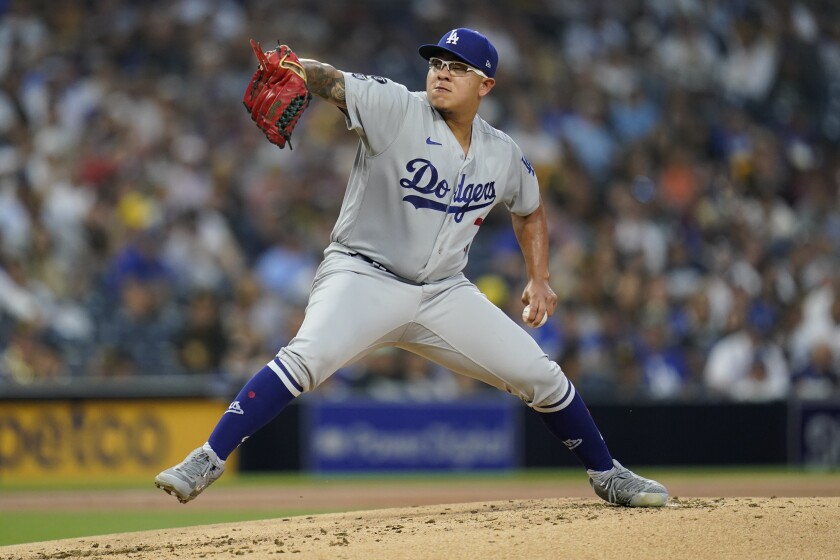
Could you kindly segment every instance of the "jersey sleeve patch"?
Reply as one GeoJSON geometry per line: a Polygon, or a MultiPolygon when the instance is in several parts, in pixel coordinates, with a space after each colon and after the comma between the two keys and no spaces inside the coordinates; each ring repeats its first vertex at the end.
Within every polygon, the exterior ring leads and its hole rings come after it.
{"type": "Polygon", "coordinates": [[[523,155],[521,159],[522,164],[525,166],[526,172],[533,176],[536,176],[535,171],[529,160],[523,155]]]}
{"type": "Polygon", "coordinates": [[[364,142],[368,157],[374,156],[386,150],[396,138],[404,121],[410,98],[410,94],[404,86],[382,77],[359,73],[345,73],[346,97],[346,117],[348,129],[355,131],[364,142]]]}
{"type": "Polygon", "coordinates": [[[372,80],[378,83],[383,85],[388,83],[388,79],[384,78],[380,76],[372,75],[368,75],[360,73],[352,73],[351,76],[356,79],[362,81],[372,80]]]}

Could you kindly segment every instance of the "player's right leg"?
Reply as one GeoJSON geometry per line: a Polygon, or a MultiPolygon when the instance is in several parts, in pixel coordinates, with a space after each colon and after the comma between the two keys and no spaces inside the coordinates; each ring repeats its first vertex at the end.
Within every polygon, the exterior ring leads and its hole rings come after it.
{"type": "Polygon", "coordinates": [[[179,464],[163,471],[155,478],[155,485],[184,503],[192,500],[223,474],[225,460],[242,442],[272,419],[296,397],[301,394],[301,389],[288,374],[279,361],[275,358],[254,375],[244,386],[222,415],[206,443],[193,451],[179,464]]]}
{"type": "Polygon", "coordinates": [[[187,503],[193,499],[223,474],[224,470],[224,461],[220,460],[209,444],[205,443],[202,447],[195,449],[180,463],[159,473],[155,479],[156,486],[168,494],[173,495],[182,503],[187,503]]]}
{"type": "Polygon", "coordinates": [[[157,486],[185,503],[193,499],[224,473],[224,462],[239,445],[279,414],[291,401],[303,392],[313,390],[339,368],[378,345],[398,337],[402,326],[411,320],[419,302],[420,291],[417,287],[392,280],[389,275],[357,259],[344,255],[331,255],[324,260],[316,276],[305,317],[297,336],[247,382],[222,416],[205,444],[191,452],[184,461],[160,473],[154,481],[157,486]]]}

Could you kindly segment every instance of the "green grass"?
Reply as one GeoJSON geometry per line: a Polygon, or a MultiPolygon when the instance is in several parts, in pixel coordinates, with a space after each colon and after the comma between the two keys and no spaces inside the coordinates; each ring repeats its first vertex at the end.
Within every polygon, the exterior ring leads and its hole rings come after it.
{"type": "MultiPolygon", "coordinates": [[[[2,507],[3,495],[32,491],[57,492],[79,490],[99,492],[122,489],[154,490],[149,480],[133,479],[89,482],[64,479],[38,484],[0,480],[0,546],[65,538],[231,522],[278,518],[329,512],[337,510],[265,509],[202,510],[186,508],[176,511],[150,511],[146,509],[105,511],[11,511],[2,507]]],[[[331,483],[370,486],[373,491],[377,485],[397,482],[404,485],[424,485],[435,484],[455,486],[496,480],[541,483],[548,481],[565,482],[581,480],[581,470],[576,468],[535,469],[500,472],[472,473],[433,473],[318,475],[295,473],[250,474],[224,478],[217,483],[219,487],[235,488],[286,487],[322,487],[331,483]]],[[[761,466],[757,467],[693,467],[667,468],[645,467],[642,474],[659,480],[690,479],[703,480],[757,478],[769,481],[812,480],[825,479],[840,485],[840,472],[814,471],[784,466],[761,466]]]]}
{"type": "MultiPolygon", "coordinates": [[[[544,482],[553,480],[561,482],[579,480],[582,475],[578,467],[562,468],[535,468],[505,471],[465,472],[444,473],[432,472],[378,473],[361,474],[357,473],[323,475],[303,473],[252,473],[223,478],[215,485],[228,487],[295,486],[320,485],[331,481],[375,486],[384,482],[392,482],[425,484],[431,481],[456,484],[460,482],[487,480],[544,482]]],[[[840,471],[815,470],[789,466],[762,465],[758,466],[704,466],[664,467],[646,466],[638,469],[647,477],[670,476],[705,478],[732,477],[832,477],[840,480],[840,471]]],[[[57,479],[39,482],[24,482],[0,479],[0,505],[2,505],[2,493],[21,491],[60,490],[100,490],[149,489],[151,484],[149,478],[110,478],[105,480],[85,480],[57,479]]]]}
{"type": "MultiPolygon", "coordinates": [[[[286,517],[292,514],[287,510],[262,510],[257,512],[239,511],[199,511],[177,512],[136,511],[78,512],[0,512],[0,546],[57,539],[180,527],[230,522],[286,517]]],[[[296,509],[294,515],[306,513],[296,509]]]]}

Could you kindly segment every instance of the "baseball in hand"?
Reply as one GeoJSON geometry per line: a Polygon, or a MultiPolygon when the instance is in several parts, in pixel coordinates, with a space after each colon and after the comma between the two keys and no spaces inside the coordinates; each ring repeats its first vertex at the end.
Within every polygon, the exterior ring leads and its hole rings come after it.
{"type": "Polygon", "coordinates": [[[522,316],[523,320],[528,324],[534,328],[538,328],[542,326],[546,323],[548,317],[548,313],[544,312],[542,317],[538,324],[528,323],[528,317],[530,313],[530,305],[528,305],[523,309],[522,316]]]}

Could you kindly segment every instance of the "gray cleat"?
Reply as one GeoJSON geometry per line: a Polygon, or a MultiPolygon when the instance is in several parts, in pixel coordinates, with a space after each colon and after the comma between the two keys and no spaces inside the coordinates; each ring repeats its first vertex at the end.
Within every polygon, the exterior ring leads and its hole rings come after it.
{"type": "Polygon", "coordinates": [[[604,472],[587,471],[590,476],[590,484],[598,496],[609,503],[623,506],[636,507],[659,507],[665,505],[668,499],[668,493],[666,488],[658,482],[641,477],[621,465],[617,460],[613,460],[614,468],[604,472]]]}
{"type": "Polygon", "coordinates": [[[206,488],[220,477],[224,471],[224,464],[207,443],[190,453],[183,462],[160,473],[155,479],[155,485],[170,495],[175,495],[181,503],[187,503],[196,497],[206,488]]]}

